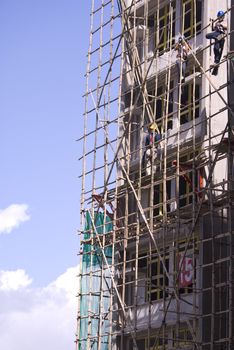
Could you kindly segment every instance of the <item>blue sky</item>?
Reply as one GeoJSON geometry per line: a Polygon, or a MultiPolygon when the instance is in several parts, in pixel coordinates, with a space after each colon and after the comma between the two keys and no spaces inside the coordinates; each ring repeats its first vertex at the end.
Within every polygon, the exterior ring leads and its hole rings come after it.
{"type": "MultiPolygon", "coordinates": [[[[85,85],[84,75],[86,66],[86,54],[88,49],[90,12],[91,1],[71,0],[1,0],[0,5],[0,114],[1,118],[0,137],[0,161],[1,165],[0,180],[0,219],[2,219],[2,230],[0,225],[0,293],[2,288],[5,298],[15,298],[14,291],[24,288],[30,290],[35,300],[35,291],[45,293],[45,288],[51,286],[67,292],[66,286],[57,283],[59,276],[63,275],[59,280],[66,280],[66,272],[78,264],[78,238],[75,231],[79,226],[80,183],[78,177],[80,165],[77,160],[80,155],[80,145],[75,141],[80,135],[84,105],[82,97],[85,85]],[[18,216],[8,229],[4,225],[4,220],[12,215],[18,216]]],[[[12,350],[8,340],[8,347],[0,347],[6,350],[12,350]]],[[[23,342],[22,349],[28,349],[23,342]]],[[[17,335],[9,333],[9,337],[17,335]]],[[[43,344],[44,350],[48,348],[43,344]]]]}
{"type": "Polygon", "coordinates": [[[90,1],[78,1],[30,0],[16,1],[6,0],[0,2],[0,43],[1,47],[0,64],[0,113],[1,117],[0,140],[0,158],[1,162],[0,185],[0,208],[4,209],[13,203],[27,203],[30,219],[9,235],[0,235],[1,250],[0,263],[2,269],[24,268],[35,277],[34,284],[43,285],[51,280],[63,269],[77,262],[78,239],[74,234],[79,225],[79,197],[80,185],[77,177],[80,165],[77,161],[79,154],[79,145],[75,141],[80,134],[80,123],[83,110],[83,101],[81,97],[84,90],[84,77],[89,35],[89,13],[90,1]]]}

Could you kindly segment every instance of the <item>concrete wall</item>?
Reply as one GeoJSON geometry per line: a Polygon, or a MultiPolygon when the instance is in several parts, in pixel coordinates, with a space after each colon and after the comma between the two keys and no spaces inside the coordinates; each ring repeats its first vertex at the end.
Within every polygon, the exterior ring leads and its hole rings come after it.
{"type": "MultiPolygon", "coordinates": [[[[205,148],[211,144],[217,144],[220,140],[222,136],[221,134],[226,126],[228,119],[228,111],[226,110],[207,120],[207,132],[211,139],[204,144],[205,148]],[[216,138],[212,136],[217,135],[216,138]]],[[[217,76],[212,75],[208,73],[202,77],[202,96],[206,96],[216,90],[210,86],[210,80],[216,89],[218,89],[223,85],[227,83],[228,72],[226,62],[219,66],[219,72],[217,76]]],[[[226,107],[226,105],[219,95],[221,95],[226,102],[228,101],[227,88],[225,88],[219,91],[219,94],[215,93],[211,94],[202,102],[208,117],[213,115],[226,107]]],[[[204,11],[203,20],[204,26],[210,23],[210,18],[215,19],[218,11],[222,9],[222,10],[226,11],[226,3],[222,0],[212,1],[212,6],[209,5],[211,1],[205,1],[204,11]]],[[[213,182],[217,184],[227,179],[227,163],[225,159],[216,164],[213,175],[213,182]]],[[[206,50],[203,55],[203,66],[206,72],[209,69],[210,65],[214,63],[214,59],[213,46],[210,50],[206,50]]],[[[203,46],[206,47],[210,41],[205,38],[205,34],[211,31],[211,26],[204,32],[203,41],[204,39],[203,46]]],[[[223,54],[223,56],[227,54],[229,40],[226,38],[223,54]]],[[[209,157],[209,153],[207,151],[207,157],[209,157]]],[[[221,185],[220,187],[217,189],[221,189],[221,185]]],[[[227,15],[226,20],[227,22],[227,15]]]]}
{"type": "MultiPolygon", "coordinates": [[[[166,145],[168,154],[176,147],[179,141],[181,147],[190,145],[195,134],[195,142],[200,141],[209,136],[217,135],[216,137],[204,142],[203,146],[205,147],[219,143],[223,131],[228,120],[228,112],[226,109],[209,120],[205,118],[218,112],[226,107],[225,103],[221,98],[228,102],[228,92],[226,87],[220,91],[221,97],[217,93],[209,94],[214,92],[214,88],[210,87],[210,81],[217,89],[227,83],[228,74],[232,79],[234,78],[233,71],[229,71],[226,63],[221,64],[218,76],[212,76],[208,70],[214,59],[213,48],[209,49],[205,49],[210,43],[204,35],[212,30],[209,26],[202,34],[198,35],[196,39],[190,42],[194,52],[198,49],[204,51],[200,59],[202,66],[206,72],[201,79],[201,87],[200,96],[210,95],[200,102],[200,117],[196,119],[195,126],[195,132],[190,128],[192,121],[180,126],[176,114],[173,121],[173,129],[168,132],[166,145]]],[[[152,328],[160,327],[163,319],[163,301],[152,302],[151,306],[147,303],[142,304],[142,291],[138,300],[139,305],[135,308],[129,309],[128,314],[128,321],[135,324],[139,332],[147,329],[149,320],[152,328]]],[[[183,322],[192,317],[186,315],[194,313],[193,307],[198,306],[198,312],[208,315],[211,311],[210,296],[210,289],[206,294],[198,296],[188,295],[184,297],[185,302],[181,302],[181,310],[184,314],[181,320],[183,322]],[[185,301],[192,303],[189,306],[185,301]]],[[[226,3],[230,7],[231,0],[226,2],[222,0],[203,0],[202,28],[206,27],[210,22],[210,18],[216,19],[217,11],[222,9],[226,12],[226,3]]],[[[153,77],[156,74],[162,74],[170,62],[172,66],[172,75],[176,81],[175,52],[171,53],[169,52],[159,57],[156,72],[156,60],[152,64],[149,76],[153,77]]],[[[213,182],[218,183],[227,179],[227,162],[225,159],[217,163],[213,175],[213,182]]],[[[198,289],[206,284],[208,289],[211,287],[210,272],[210,266],[202,270],[202,274],[197,276],[198,289]]],[[[212,246],[212,241],[206,245],[200,246],[200,254],[198,258],[201,265],[211,258],[212,246]]],[[[200,329],[203,329],[202,340],[205,341],[210,338],[211,321],[210,316],[205,316],[200,323],[200,329]]],[[[169,310],[169,314],[166,321],[168,325],[174,325],[176,322],[176,303],[174,299],[169,310]]],[[[201,228],[200,237],[205,239],[206,233],[210,237],[210,220],[207,216],[201,223],[201,228]]],[[[219,233],[224,233],[226,229],[226,224],[224,219],[218,214],[214,224],[219,233]]],[[[138,168],[141,160],[137,151],[130,160],[130,167],[134,169],[138,168]]],[[[133,82],[132,71],[124,80],[124,86],[123,91],[130,89],[133,82]]],[[[223,56],[229,51],[229,39],[226,38],[223,56]]],[[[147,198],[148,194],[144,193],[142,196],[143,207],[147,207],[147,198]]],[[[231,49],[234,50],[234,35],[232,35],[230,40],[231,44],[231,49]]],[[[179,32],[180,26],[179,20],[176,21],[176,32],[179,32]]],[[[125,61],[125,71],[130,70],[129,62],[125,61]]],[[[145,72],[149,63],[146,64],[142,63],[143,74],[145,72]]],[[[178,91],[174,93],[174,101],[178,101],[178,91]]],[[[177,10],[179,13],[180,1],[176,1],[177,10]]],[[[234,96],[233,86],[229,92],[230,96],[234,96]]],[[[175,195],[175,182],[173,187],[170,192],[175,195]]],[[[144,4],[143,0],[138,3],[138,8],[144,4]]],[[[126,1],[127,6],[131,6],[131,0],[126,1]]],[[[130,332],[129,326],[125,329],[126,333],[130,332]]],[[[140,148],[140,144],[135,142],[136,147],[140,148]]],[[[233,14],[232,23],[234,29],[234,16],[233,14]]],[[[205,152],[208,158],[211,155],[207,152],[205,152]]],[[[206,168],[207,176],[210,170],[206,168]]],[[[190,57],[190,64],[192,64],[192,57],[190,57]]],[[[224,323],[220,325],[222,331],[224,323]]],[[[219,330],[218,323],[215,329],[219,330]]],[[[161,151],[163,152],[164,144],[161,151]]],[[[149,52],[149,56],[153,54],[149,52]]]]}

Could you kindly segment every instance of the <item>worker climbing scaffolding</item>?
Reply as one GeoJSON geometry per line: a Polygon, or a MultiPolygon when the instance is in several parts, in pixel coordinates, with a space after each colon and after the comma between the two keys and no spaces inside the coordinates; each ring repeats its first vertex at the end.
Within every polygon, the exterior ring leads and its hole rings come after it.
{"type": "Polygon", "coordinates": [[[181,79],[182,84],[184,82],[186,73],[186,69],[188,64],[188,57],[189,51],[191,48],[191,47],[184,37],[180,35],[176,44],[174,48],[177,52],[177,61],[176,61],[178,73],[178,81],[179,83],[181,79]]]}
{"type": "Polygon", "coordinates": [[[158,132],[156,123],[151,123],[148,128],[148,133],[145,140],[145,151],[143,157],[143,168],[145,168],[146,174],[146,175],[150,175],[153,170],[153,173],[157,172],[156,171],[156,166],[154,161],[157,157],[158,153],[159,141],[161,140],[161,136],[158,132]]]}
{"type": "Polygon", "coordinates": [[[106,207],[106,203],[102,195],[94,193],[93,195],[92,193],[92,198],[97,202],[99,206],[105,213],[106,210],[106,214],[112,221],[114,217],[114,215],[115,209],[111,201],[108,201],[108,204],[112,212],[109,211],[106,207]]]}
{"type": "Polygon", "coordinates": [[[216,20],[212,20],[212,32],[207,34],[206,33],[206,38],[210,40],[214,40],[214,65],[210,66],[213,68],[212,75],[217,75],[218,73],[219,65],[222,55],[225,42],[225,38],[227,29],[227,25],[224,21],[225,15],[224,11],[220,10],[217,14],[217,18],[216,20]]]}

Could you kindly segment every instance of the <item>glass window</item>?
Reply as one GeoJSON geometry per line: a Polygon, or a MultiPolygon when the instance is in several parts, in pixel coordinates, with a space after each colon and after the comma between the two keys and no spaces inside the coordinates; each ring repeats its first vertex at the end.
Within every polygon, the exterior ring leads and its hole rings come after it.
{"type": "Polygon", "coordinates": [[[189,39],[195,35],[195,30],[198,35],[201,31],[202,10],[202,4],[201,0],[195,0],[197,1],[191,0],[183,0],[182,7],[182,12],[183,16],[181,17],[185,20],[183,20],[183,31],[182,31],[185,37],[189,39]]]}
{"type": "MultiPolygon", "coordinates": [[[[168,292],[165,287],[168,287],[168,278],[165,274],[165,272],[163,268],[163,265],[159,258],[160,257],[158,257],[151,261],[153,262],[149,265],[148,269],[149,277],[151,281],[150,285],[148,289],[147,297],[148,301],[152,301],[161,299],[165,296],[166,297],[168,297],[168,292]]],[[[167,271],[169,271],[169,256],[165,256],[164,261],[167,271]]]]}
{"type": "Polygon", "coordinates": [[[168,344],[168,335],[165,331],[164,339],[162,333],[160,333],[158,337],[158,335],[151,336],[150,339],[149,350],[156,350],[160,349],[167,348],[168,344]]]}
{"type": "MultiPolygon", "coordinates": [[[[154,216],[162,215],[163,213],[163,184],[159,184],[161,185],[155,185],[154,188],[154,216]]],[[[168,202],[171,198],[171,181],[167,181],[166,186],[166,199],[168,202]]],[[[167,203],[167,212],[171,211],[170,210],[170,203],[167,203]]]]}
{"type": "MultiPolygon", "coordinates": [[[[180,158],[180,169],[179,190],[180,194],[179,192],[180,197],[179,204],[180,208],[185,206],[191,204],[193,199],[193,173],[194,175],[194,190],[196,195],[195,200],[197,200],[198,195],[199,197],[200,186],[202,182],[200,178],[201,176],[202,178],[202,173],[196,169],[193,172],[192,158],[193,160],[193,153],[190,153],[180,158]]],[[[198,153],[197,151],[196,154],[198,153]]]]}
{"type": "Polygon", "coordinates": [[[157,88],[157,94],[155,94],[155,90],[151,89],[148,94],[149,96],[149,102],[151,106],[155,120],[161,133],[165,131],[165,126],[163,122],[163,119],[166,114],[168,111],[167,129],[172,129],[173,125],[173,91],[174,83],[172,80],[170,83],[170,90],[169,94],[167,92],[167,88],[166,84],[157,88]],[[168,101],[166,100],[169,95],[169,100],[168,101]]]}
{"type": "Polygon", "coordinates": [[[199,84],[195,84],[195,114],[194,111],[194,85],[193,81],[191,81],[183,87],[183,92],[181,95],[181,100],[180,119],[180,123],[181,125],[193,120],[193,117],[198,118],[199,116],[199,104],[200,90],[200,86],[199,84]]]}
{"type": "Polygon", "coordinates": [[[189,345],[191,345],[192,341],[193,341],[191,333],[187,327],[186,325],[182,325],[179,329],[178,331],[178,335],[177,335],[175,330],[173,330],[173,348],[178,349],[178,345],[180,347],[186,347],[189,345]]]}
{"type": "Polygon", "coordinates": [[[171,8],[169,4],[168,4],[159,10],[159,18],[156,13],[148,18],[149,36],[149,49],[151,52],[153,47],[158,49],[160,54],[163,54],[166,50],[170,48],[170,44],[173,45],[175,40],[175,19],[176,15],[175,8],[175,0],[171,4],[171,8]],[[172,18],[172,28],[171,26],[171,16],[172,18]],[[173,30],[171,34],[171,29],[173,30]],[[170,42],[171,39],[171,44],[170,42]]]}
{"type": "MultiPolygon", "coordinates": [[[[138,350],[159,350],[164,349],[168,347],[168,335],[166,331],[163,339],[163,336],[161,332],[160,335],[156,334],[155,335],[151,335],[150,338],[146,337],[137,338],[136,341],[138,348],[138,350]]],[[[135,349],[132,339],[129,342],[129,350],[135,349]]]]}
{"type": "MultiPolygon", "coordinates": [[[[168,293],[167,289],[169,282],[162,264],[158,255],[155,251],[148,257],[148,252],[144,252],[139,255],[139,271],[144,272],[146,276],[147,283],[146,292],[146,301],[153,301],[161,299],[165,297],[168,297],[168,293]]],[[[166,268],[169,273],[169,253],[161,252],[161,256],[163,257],[166,268]]]]}
{"type": "MultiPolygon", "coordinates": [[[[170,44],[171,18],[171,10],[170,5],[167,5],[160,9],[159,14],[159,35],[158,39],[156,36],[156,47],[158,47],[159,52],[162,53],[166,50],[170,48],[170,44]]],[[[172,28],[172,45],[174,44],[175,30],[175,2],[172,2],[172,21],[173,19],[172,28]]]]}

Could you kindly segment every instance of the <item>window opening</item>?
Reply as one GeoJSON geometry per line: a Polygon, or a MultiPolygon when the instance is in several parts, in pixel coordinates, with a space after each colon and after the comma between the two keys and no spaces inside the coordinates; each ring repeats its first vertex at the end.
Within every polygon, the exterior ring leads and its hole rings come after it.
{"type": "MultiPolygon", "coordinates": [[[[179,206],[182,207],[191,204],[193,199],[193,193],[194,191],[196,195],[195,200],[197,201],[202,196],[201,191],[201,190],[203,186],[203,178],[204,172],[202,168],[200,169],[195,169],[194,173],[193,171],[193,166],[192,161],[194,156],[193,152],[189,154],[184,156],[180,158],[180,165],[179,163],[180,168],[179,191],[180,191],[179,195],[180,197],[179,202],[179,206]],[[193,187],[193,172],[194,174],[194,190],[193,187]]],[[[174,161],[173,160],[173,165],[176,166],[178,162],[174,161]]],[[[195,156],[198,155],[198,151],[196,151],[195,156]]]]}
{"type": "Polygon", "coordinates": [[[174,329],[173,332],[173,348],[179,349],[177,347],[177,346],[184,347],[192,344],[190,343],[193,341],[191,333],[187,327],[186,326],[182,326],[179,330],[178,334],[178,338],[176,335],[176,331],[174,329]]]}
{"type": "MultiPolygon", "coordinates": [[[[151,336],[149,340],[148,341],[148,337],[145,336],[140,338],[140,337],[136,339],[137,345],[139,350],[159,350],[164,349],[168,347],[168,333],[166,332],[165,331],[164,338],[162,333],[159,334],[161,335],[156,334],[151,336]]],[[[129,342],[129,350],[132,349],[134,349],[133,341],[131,339],[129,342]]]]}
{"type": "MultiPolygon", "coordinates": [[[[171,17],[170,10],[170,5],[168,4],[159,10],[159,18],[157,18],[157,14],[152,15],[148,17],[149,37],[149,50],[150,52],[157,48],[160,54],[164,54],[163,53],[170,48],[170,28],[171,24],[170,21],[171,17]],[[159,28],[159,35],[157,38],[157,31],[159,28]]],[[[173,9],[172,20],[173,21],[172,26],[172,46],[175,42],[175,27],[176,11],[175,0],[171,4],[173,9]]]]}
{"type": "Polygon", "coordinates": [[[162,85],[157,88],[157,95],[155,94],[155,90],[151,89],[148,94],[149,96],[149,101],[158,127],[162,134],[164,128],[163,117],[165,117],[167,104],[167,98],[169,95],[168,108],[168,114],[167,129],[172,129],[173,125],[173,93],[174,81],[170,81],[170,91],[168,95],[166,89],[167,88],[166,84],[162,85]]]}
{"type": "MultiPolygon", "coordinates": [[[[159,184],[161,185],[155,185],[154,188],[154,216],[163,215],[163,184],[159,184]]],[[[166,199],[168,202],[171,198],[171,181],[167,181],[166,184],[166,199]]],[[[171,211],[170,210],[170,203],[167,203],[167,212],[171,211]]]]}
{"type": "MultiPolygon", "coordinates": [[[[147,280],[146,286],[145,301],[155,301],[161,299],[164,297],[168,297],[168,293],[167,288],[169,284],[168,278],[165,273],[162,263],[157,253],[152,251],[151,258],[148,256],[148,252],[144,252],[139,255],[138,266],[140,272],[145,274],[146,282],[147,280]]],[[[163,257],[166,268],[169,273],[169,253],[161,252],[161,256],[163,257]]],[[[168,252],[168,249],[164,250],[168,252]]]]}
{"type": "MultiPolygon", "coordinates": [[[[186,123],[192,120],[193,118],[193,97],[194,99],[193,92],[193,81],[190,82],[184,86],[183,90],[183,94],[181,96],[181,106],[180,123],[181,125],[186,123]]],[[[200,85],[196,83],[195,88],[195,118],[199,118],[199,107],[200,89],[200,85]]]]}
{"type": "Polygon", "coordinates": [[[189,39],[193,37],[195,34],[195,30],[198,35],[201,31],[202,22],[202,4],[201,0],[196,0],[196,13],[195,12],[194,0],[183,0],[182,8],[182,12],[184,20],[184,24],[183,33],[185,37],[185,38],[189,39]],[[195,14],[196,14],[196,18],[195,19],[195,14]]]}

